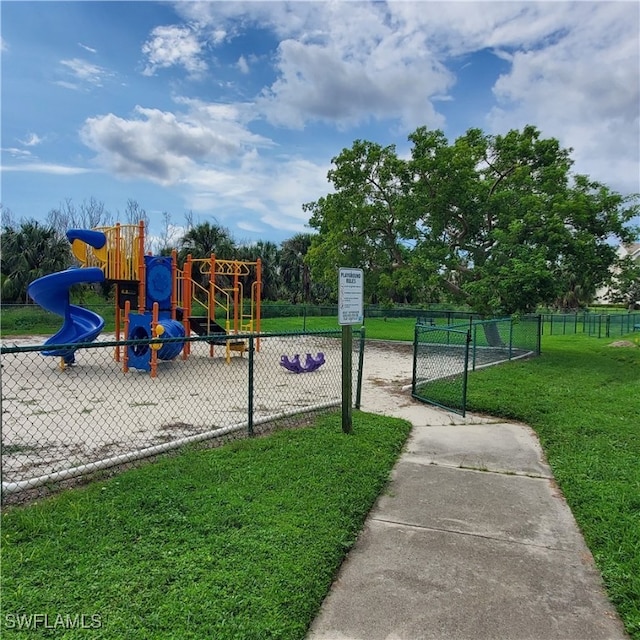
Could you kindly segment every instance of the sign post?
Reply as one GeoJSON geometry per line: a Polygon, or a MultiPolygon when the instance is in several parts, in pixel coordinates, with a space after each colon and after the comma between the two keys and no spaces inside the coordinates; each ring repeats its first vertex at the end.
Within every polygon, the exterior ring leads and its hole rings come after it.
{"type": "Polygon", "coordinates": [[[352,427],[352,325],[363,323],[363,288],[364,278],[362,269],[339,268],[339,300],[338,321],[342,328],[342,429],[344,433],[351,433],[352,427]]]}

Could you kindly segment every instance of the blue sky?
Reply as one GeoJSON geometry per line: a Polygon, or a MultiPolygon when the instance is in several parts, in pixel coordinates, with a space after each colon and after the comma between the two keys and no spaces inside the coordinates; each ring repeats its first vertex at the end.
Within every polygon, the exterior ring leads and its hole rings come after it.
{"type": "Polygon", "coordinates": [[[395,145],[401,154],[408,153],[407,135],[419,126],[442,129],[451,141],[473,126],[495,134],[532,124],[573,150],[574,169],[625,193],[640,192],[640,5],[636,2],[298,2],[38,2],[5,0],[0,4],[2,71],[1,203],[17,218],[46,219],[48,212],[70,199],[76,207],[92,198],[102,203],[115,221],[123,218],[128,200],[135,200],[149,215],[153,234],[160,234],[166,212],[179,235],[188,211],[195,222],[213,221],[228,228],[237,242],[282,241],[309,228],[301,205],[330,192],[326,177],[332,158],[358,138],[395,145]]]}

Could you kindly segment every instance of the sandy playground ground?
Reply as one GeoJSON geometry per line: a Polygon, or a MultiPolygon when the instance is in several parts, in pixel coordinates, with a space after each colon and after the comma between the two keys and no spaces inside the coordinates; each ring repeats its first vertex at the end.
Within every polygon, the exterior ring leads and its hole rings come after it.
{"type": "MultiPolygon", "coordinates": [[[[236,355],[226,364],[222,346],[211,359],[207,343],[194,343],[188,360],[177,359],[159,364],[157,378],[151,378],[147,372],[132,370],[125,375],[113,357],[113,348],[86,349],[77,353],[77,365],[61,370],[57,358],[43,356],[37,352],[4,355],[2,361],[2,412],[3,482],[16,482],[128,453],[243,424],[247,421],[248,399],[248,357],[236,355]]],[[[260,352],[254,355],[254,414],[257,421],[341,402],[341,343],[339,339],[321,336],[262,338],[260,352]],[[279,365],[281,355],[306,354],[324,353],[326,363],[316,371],[302,374],[291,373],[279,365]]],[[[377,413],[391,413],[397,405],[412,402],[410,394],[402,389],[412,382],[412,345],[368,341],[365,349],[361,409],[377,413]]],[[[43,338],[7,339],[3,346],[41,345],[43,338]]],[[[354,386],[356,381],[358,355],[354,344],[354,386]]],[[[113,335],[100,336],[101,341],[113,340],[113,335]]]]}

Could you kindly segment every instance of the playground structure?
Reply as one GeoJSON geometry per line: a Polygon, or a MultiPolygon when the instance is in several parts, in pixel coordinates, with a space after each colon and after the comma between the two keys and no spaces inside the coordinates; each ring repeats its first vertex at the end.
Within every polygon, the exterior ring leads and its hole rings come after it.
{"type": "MultiPolygon", "coordinates": [[[[150,372],[152,378],[157,375],[158,360],[174,360],[180,353],[185,361],[190,354],[191,343],[183,339],[193,333],[205,337],[209,347],[209,355],[213,358],[215,346],[224,346],[227,364],[233,352],[242,356],[248,347],[245,340],[232,337],[239,333],[260,333],[261,267],[260,258],[253,262],[217,259],[213,253],[209,258],[195,259],[188,255],[182,269],[178,268],[177,251],[173,251],[171,256],[155,256],[145,253],[145,233],[144,222],[134,225],[117,225],[89,230],[72,229],[67,232],[73,254],[81,266],[45,276],[31,283],[28,289],[29,296],[44,308],[65,318],[63,326],[45,345],[72,345],[95,340],[104,327],[104,319],[90,310],[69,303],[69,289],[73,284],[107,282],[115,285],[115,336],[118,343],[122,339],[140,342],[116,347],[114,357],[126,373],[131,368],[150,372]],[[245,298],[245,288],[250,290],[245,298]]],[[[61,357],[61,367],[75,363],[74,347],[57,348],[42,350],[43,355],[61,357]]],[[[256,351],[261,350],[259,337],[255,341],[256,351]]]]}

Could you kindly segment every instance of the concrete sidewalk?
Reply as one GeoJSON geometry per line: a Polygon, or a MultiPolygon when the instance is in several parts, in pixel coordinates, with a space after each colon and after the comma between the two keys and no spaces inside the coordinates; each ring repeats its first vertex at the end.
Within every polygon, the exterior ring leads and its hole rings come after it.
{"type": "Polygon", "coordinates": [[[418,640],[425,639],[566,640],[627,639],[626,633],[603,590],[602,581],[566,502],[558,489],[533,431],[526,426],[470,416],[465,419],[416,402],[402,404],[393,415],[407,419],[414,425],[406,448],[393,471],[390,485],[370,513],[357,542],[346,559],[308,635],[308,640],[418,640]]]}

